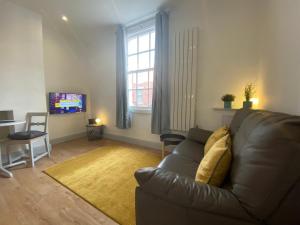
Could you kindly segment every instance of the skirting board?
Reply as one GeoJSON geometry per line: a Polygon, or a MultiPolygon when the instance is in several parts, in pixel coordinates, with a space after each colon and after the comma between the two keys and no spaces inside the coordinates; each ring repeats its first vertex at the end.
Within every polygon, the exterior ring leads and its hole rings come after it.
{"type": "Polygon", "coordinates": [[[156,149],[160,150],[161,149],[161,145],[160,143],[147,141],[142,140],[128,137],[122,136],[117,135],[113,134],[104,133],[104,138],[118,141],[125,142],[127,143],[149,148],[156,149]]]}
{"type": "MultiPolygon", "coordinates": [[[[103,136],[104,138],[114,140],[123,142],[149,148],[161,150],[161,146],[160,143],[147,141],[132,138],[128,137],[105,133],[103,136]]],[[[61,143],[73,140],[87,136],[85,132],[84,133],[80,133],[63,137],[50,140],[50,142],[52,145],[61,143]]]]}
{"type": "Polygon", "coordinates": [[[87,136],[86,132],[82,132],[84,133],[80,133],[67,136],[63,137],[50,140],[50,142],[53,146],[53,144],[57,144],[73,140],[80,138],[85,137],[87,136]]]}

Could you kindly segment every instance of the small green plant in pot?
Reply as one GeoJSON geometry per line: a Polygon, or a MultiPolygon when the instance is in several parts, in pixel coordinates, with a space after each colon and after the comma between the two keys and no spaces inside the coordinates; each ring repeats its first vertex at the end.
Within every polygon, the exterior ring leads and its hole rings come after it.
{"type": "Polygon", "coordinates": [[[231,109],[232,107],[232,103],[235,99],[235,96],[231,94],[227,94],[225,95],[221,98],[224,103],[224,108],[227,109],[231,109]]]}
{"type": "Polygon", "coordinates": [[[251,109],[253,104],[251,101],[251,97],[252,99],[255,93],[255,85],[252,83],[248,83],[250,84],[247,84],[244,90],[245,101],[243,103],[243,108],[246,109],[251,109]]]}

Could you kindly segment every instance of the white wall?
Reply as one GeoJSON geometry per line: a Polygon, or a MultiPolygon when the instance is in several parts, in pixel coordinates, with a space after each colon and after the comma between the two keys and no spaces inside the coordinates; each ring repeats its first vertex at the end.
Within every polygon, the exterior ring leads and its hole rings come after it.
{"type": "Polygon", "coordinates": [[[196,27],[200,27],[200,48],[199,52],[200,56],[199,63],[198,86],[197,107],[197,124],[201,127],[207,129],[215,129],[221,125],[221,118],[223,113],[212,109],[217,106],[223,107],[223,103],[220,98],[225,94],[233,94],[237,97],[234,103],[235,107],[242,107],[243,97],[243,89],[246,84],[250,82],[257,82],[258,86],[258,92],[260,92],[259,79],[259,48],[258,44],[260,33],[258,25],[260,17],[259,10],[259,1],[237,0],[222,1],[214,0],[208,0],[202,1],[194,0],[190,0],[188,4],[182,1],[171,7],[171,33],[189,28],[196,27]]]}
{"type": "Polygon", "coordinates": [[[27,10],[7,1],[0,1],[0,97],[0,110],[7,110],[12,109],[16,119],[24,120],[26,112],[33,112],[46,111],[45,81],[44,79],[42,23],[41,17],[39,15],[27,10]]]}
{"type": "Polygon", "coordinates": [[[44,49],[45,78],[46,82],[46,90],[47,94],[50,92],[61,92],[82,93],[87,94],[87,113],[80,113],[60,115],[50,115],[49,122],[49,128],[50,140],[53,140],[76,135],[85,133],[86,131],[85,125],[87,124],[88,115],[90,106],[89,102],[91,97],[88,84],[89,74],[84,57],[79,53],[78,46],[79,45],[72,37],[72,35],[68,35],[68,24],[64,26],[65,31],[61,31],[44,17],[43,24],[43,33],[44,39],[43,43],[44,49]]]}
{"type": "MultiPolygon", "coordinates": [[[[0,2],[0,91],[1,95],[0,102],[0,110],[4,110],[13,109],[16,119],[25,119],[26,112],[47,111],[47,93],[56,91],[84,93],[88,95],[88,111],[90,107],[90,95],[88,81],[88,70],[84,59],[76,48],[78,44],[74,39],[65,25],[65,30],[60,30],[45,18],[42,20],[41,15],[5,0],[0,2]]],[[[69,136],[85,133],[85,128],[88,112],[68,115],[51,115],[49,119],[49,132],[51,140],[62,138],[69,136]]]]}
{"type": "Polygon", "coordinates": [[[283,1],[277,0],[269,0],[265,2],[265,23],[262,31],[262,57],[263,81],[265,93],[264,93],[266,101],[266,108],[272,110],[294,114],[300,115],[300,63],[300,28],[299,24],[300,16],[299,12],[300,8],[300,1],[296,0],[287,0],[283,1]]]}
{"type": "MultiPolygon", "coordinates": [[[[259,37],[259,31],[257,24],[259,20],[257,10],[259,1],[237,0],[220,1],[216,0],[189,0],[188,2],[178,1],[174,4],[170,6],[170,16],[171,34],[175,31],[193,27],[199,27],[201,31],[200,44],[200,55],[198,81],[198,90],[197,122],[199,126],[208,129],[213,129],[221,125],[221,114],[213,110],[214,106],[223,104],[220,99],[223,94],[230,93],[237,95],[236,105],[241,106],[243,99],[242,93],[244,85],[249,82],[257,81],[259,76],[259,65],[258,48],[257,44],[259,37]]],[[[94,113],[102,117],[107,126],[107,132],[110,133],[153,142],[158,142],[158,136],[151,134],[150,129],[151,115],[143,114],[134,114],[133,127],[128,130],[120,130],[115,127],[115,34],[115,28],[111,27],[104,32],[98,45],[91,46],[91,54],[92,62],[96,71],[93,77],[93,83],[97,85],[92,87],[92,93],[94,97],[92,104],[94,113]]]]}
{"type": "Polygon", "coordinates": [[[118,135],[150,142],[158,142],[159,140],[157,135],[151,135],[151,114],[146,114],[134,113],[133,115],[132,128],[127,130],[121,130],[115,127],[116,109],[116,86],[115,57],[116,59],[115,52],[116,52],[115,45],[115,27],[111,26],[104,31],[102,31],[101,39],[99,39],[99,44],[92,45],[88,48],[91,59],[91,64],[94,69],[94,73],[91,84],[93,100],[91,104],[93,109],[93,114],[101,118],[106,126],[105,132],[109,134],[118,135]]]}
{"type": "MultiPolygon", "coordinates": [[[[296,0],[289,0],[285,2],[278,0],[274,1],[270,0],[263,2],[259,0],[229,0],[225,1],[213,0],[191,0],[187,1],[175,1],[170,7],[171,34],[177,31],[192,27],[200,27],[200,52],[198,83],[197,125],[206,129],[214,129],[220,126],[223,112],[214,111],[213,107],[222,106],[221,95],[228,93],[236,95],[235,107],[241,107],[244,100],[243,93],[244,86],[250,82],[255,82],[257,86],[257,91],[256,95],[260,100],[259,108],[268,109],[292,113],[299,113],[300,109],[299,92],[299,46],[298,42],[300,34],[297,24],[299,4],[296,0]]],[[[102,118],[107,127],[107,133],[153,142],[158,142],[158,137],[150,132],[151,114],[134,114],[132,128],[128,130],[120,130],[115,127],[115,80],[115,27],[112,26],[98,32],[99,38],[96,42],[90,42],[87,51],[94,72],[91,81],[93,114],[102,118]]]]}
{"type": "MultiPolygon", "coordinates": [[[[213,0],[193,0],[183,1],[177,0],[170,6],[171,34],[176,31],[196,26],[200,28],[200,52],[198,83],[197,123],[201,128],[214,129],[220,125],[221,119],[221,113],[213,110],[213,106],[221,106],[220,97],[226,93],[231,93],[237,96],[235,104],[238,108],[242,105],[243,97],[242,93],[244,85],[249,82],[257,82],[257,94],[261,102],[260,107],[273,110],[300,114],[299,64],[300,52],[299,45],[300,29],[297,23],[300,4],[298,0],[269,0],[265,1],[255,0],[229,0],[225,1],[213,0]]],[[[0,94],[0,110],[14,109],[17,119],[23,119],[27,111],[47,111],[46,100],[46,93],[53,91],[59,91],[82,92],[87,94],[93,108],[91,114],[101,117],[107,127],[106,132],[112,134],[153,142],[158,142],[158,136],[151,134],[150,129],[151,114],[134,114],[132,128],[128,130],[120,130],[115,127],[116,108],[115,103],[116,84],[115,67],[115,26],[108,26],[98,30],[96,26],[91,33],[85,35],[93,38],[86,40],[76,39],[76,33],[71,30],[71,25],[56,27],[47,19],[42,22],[39,15],[4,0],[0,0],[0,94]]],[[[84,132],[88,113],[50,117],[50,136],[52,140],[84,132]]]]}

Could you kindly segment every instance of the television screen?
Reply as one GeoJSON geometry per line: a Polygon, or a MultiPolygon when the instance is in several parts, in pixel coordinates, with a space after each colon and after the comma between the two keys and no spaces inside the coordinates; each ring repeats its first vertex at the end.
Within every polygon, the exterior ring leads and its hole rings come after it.
{"type": "Polygon", "coordinates": [[[82,94],[66,93],[49,93],[49,110],[50,114],[64,114],[69,113],[86,112],[86,95],[82,94]]]}

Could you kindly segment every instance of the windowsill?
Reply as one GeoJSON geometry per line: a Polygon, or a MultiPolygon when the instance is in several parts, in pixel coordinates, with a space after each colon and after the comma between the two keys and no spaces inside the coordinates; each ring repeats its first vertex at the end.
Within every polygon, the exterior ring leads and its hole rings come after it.
{"type": "Polygon", "coordinates": [[[152,113],[152,109],[150,108],[130,108],[130,111],[137,114],[151,114],[152,113]]]}

